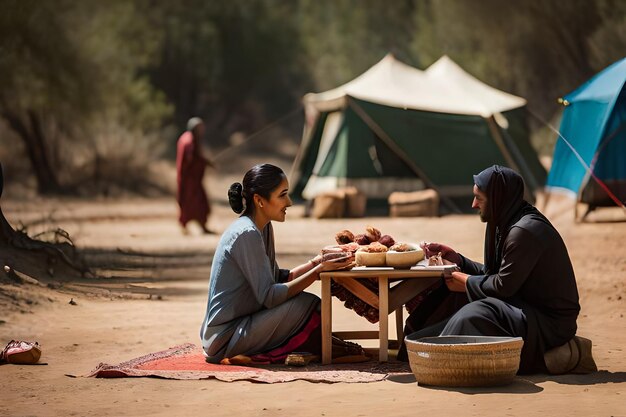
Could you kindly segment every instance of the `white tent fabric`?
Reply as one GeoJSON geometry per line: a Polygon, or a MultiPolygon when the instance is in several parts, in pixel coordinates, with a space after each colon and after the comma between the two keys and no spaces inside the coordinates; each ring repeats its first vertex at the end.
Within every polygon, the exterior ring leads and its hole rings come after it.
{"type": "Polygon", "coordinates": [[[337,88],[316,94],[312,93],[305,95],[304,102],[320,111],[331,111],[344,107],[348,96],[393,107],[454,114],[475,115],[487,117],[526,105],[525,99],[498,90],[483,83],[466,72],[447,56],[442,57],[425,71],[414,68],[399,61],[389,54],[357,78],[337,88]]]}

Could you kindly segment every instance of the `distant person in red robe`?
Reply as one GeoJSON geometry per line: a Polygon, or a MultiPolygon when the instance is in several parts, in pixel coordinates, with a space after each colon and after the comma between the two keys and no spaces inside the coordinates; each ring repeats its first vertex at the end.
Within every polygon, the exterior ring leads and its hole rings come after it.
{"type": "Polygon", "coordinates": [[[187,226],[188,221],[197,221],[205,234],[214,233],[208,228],[207,223],[211,208],[202,183],[206,166],[215,166],[210,160],[203,156],[201,148],[201,140],[204,135],[205,127],[203,120],[197,117],[192,117],[187,124],[187,131],[180,136],[177,143],[177,155],[176,159],[177,175],[177,199],[180,209],[179,221],[183,229],[183,233],[188,233],[187,226]]]}

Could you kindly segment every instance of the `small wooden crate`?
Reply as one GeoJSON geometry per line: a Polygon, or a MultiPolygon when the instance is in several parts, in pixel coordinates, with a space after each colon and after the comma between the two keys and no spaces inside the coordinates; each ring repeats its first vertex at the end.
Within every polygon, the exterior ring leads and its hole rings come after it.
{"type": "Polygon", "coordinates": [[[367,199],[366,195],[355,187],[348,187],[344,189],[346,198],[345,217],[364,217],[366,210],[367,199]]]}
{"type": "Polygon", "coordinates": [[[315,218],[332,218],[355,217],[363,217],[365,214],[367,197],[355,187],[347,187],[324,193],[315,197],[310,215],[315,218]]]}
{"type": "Polygon", "coordinates": [[[391,217],[407,217],[430,216],[437,216],[439,212],[439,195],[435,190],[431,189],[426,190],[410,192],[394,192],[389,195],[388,200],[391,217]]]}
{"type": "Polygon", "coordinates": [[[341,191],[334,191],[318,195],[314,198],[312,207],[311,216],[318,219],[325,218],[340,218],[344,216],[345,208],[345,193],[341,191]]]}

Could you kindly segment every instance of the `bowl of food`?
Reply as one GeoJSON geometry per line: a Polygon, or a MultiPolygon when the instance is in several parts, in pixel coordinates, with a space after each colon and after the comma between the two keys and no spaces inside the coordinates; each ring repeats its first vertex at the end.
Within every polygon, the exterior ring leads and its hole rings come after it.
{"type": "Polygon", "coordinates": [[[523,341],[520,337],[460,336],[444,336],[415,339],[408,335],[405,339],[411,369],[420,385],[426,385],[452,387],[470,387],[504,385],[512,382],[519,368],[520,358],[523,341]]]}
{"type": "Polygon", "coordinates": [[[357,266],[375,267],[384,266],[386,265],[386,252],[389,250],[386,246],[378,242],[374,242],[362,247],[358,249],[355,253],[355,262],[357,266]]]}
{"type": "Polygon", "coordinates": [[[424,252],[417,244],[405,243],[397,243],[392,246],[389,249],[386,253],[386,265],[396,268],[403,268],[407,269],[415,265],[420,261],[424,259],[424,252]]]}

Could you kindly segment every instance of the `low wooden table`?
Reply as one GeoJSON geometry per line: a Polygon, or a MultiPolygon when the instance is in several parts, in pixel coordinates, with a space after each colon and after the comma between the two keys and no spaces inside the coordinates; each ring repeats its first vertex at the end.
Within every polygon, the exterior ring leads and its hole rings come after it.
{"type": "Polygon", "coordinates": [[[447,268],[454,270],[454,265],[434,267],[414,267],[410,269],[395,269],[388,267],[374,268],[357,267],[346,271],[332,271],[320,273],[322,288],[322,329],[322,364],[330,364],[332,360],[332,307],[331,280],[339,283],[363,301],[379,310],[379,331],[353,331],[335,332],[337,336],[348,340],[361,339],[379,339],[379,361],[384,362],[388,360],[388,315],[392,312],[396,311],[396,325],[399,343],[403,338],[403,329],[402,308],[404,304],[442,277],[447,268]],[[374,278],[378,280],[378,295],[371,291],[358,281],[365,278],[374,278]],[[391,281],[395,283],[394,287],[389,287],[391,281]]]}

